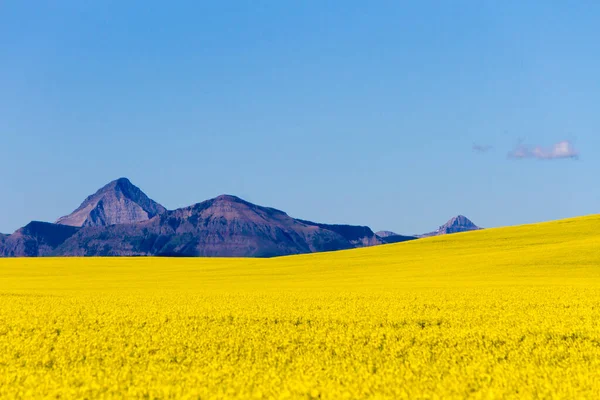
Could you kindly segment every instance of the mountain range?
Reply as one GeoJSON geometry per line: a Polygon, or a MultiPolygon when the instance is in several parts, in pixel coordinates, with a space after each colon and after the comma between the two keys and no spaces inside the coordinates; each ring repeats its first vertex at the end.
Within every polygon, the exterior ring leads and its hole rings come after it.
{"type": "Polygon", "coordinates": [[[316,252],[340,250],[412,240],[422,237],[480,229],[463,216],[455,217],[436,231],[425,235],[406,236],[387,231],[375,233],[368,227],[362,226],[324,224],[293,218],[282,211],[272,208],[259,206],[230,195],[224,195],[184,208],[169,210],[151,199],[126,178],[120,178],[108,184],[86,199],[74,212],[51,223],[34,221],[10,235],[0,234],[0,257],[73,256],[143,256],[268,257],[316,252]]]}

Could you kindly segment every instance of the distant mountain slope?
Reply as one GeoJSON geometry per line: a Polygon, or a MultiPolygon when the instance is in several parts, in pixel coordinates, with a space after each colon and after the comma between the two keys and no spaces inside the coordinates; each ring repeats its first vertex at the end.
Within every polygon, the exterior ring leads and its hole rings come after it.
{"type": "Polygon", "coordinates": [[[397,243],[418,239],[418,237],[414,236],[401,235],[391,231],[379,231],[375,233],[381,242],[386,244],[397,243]]]}
{"type": "Polygon", "coordinates": [[[92,256],[135,255],[193,256],[254,257],[264,257],[355,248],[354,244],[339,233],[291,218],[284,212],[272,208],[257,206],[234,196],[224,195],[193,206],[163,213],[147,221],[126,225],[117,225],[105,227],[86,227],[65,241],[53,254],[57,255],[92,256]]]}
{"type": "Polygon", "coordinates": [[[71,214],[60,218],[55,222],[58,224],[80,227],[99,226],[107,226],[117,224],[128,224],[147,220],[167,210],[164,207],[150,199],[139,188],[134,185],[126,178],[121,178],[108,184],[89,197],[71,214]]]}
{"type": "Polygon", "coordinates": [[[79,228],[48,223],[34,221],[10,235],[3,235],[0,238],[0,256],[5,257],[32,257],[49,255],[61,244],[68,238],[75,234],[79,228]]]}
{"type": "Polygon", "coordinates": [[[383,238],[385,238],[391,236],[395,236],[400,235],[396,233],[391,231],[379,231],[375,233],[378,237],[383,238]]]}
{"type": "Polygon", "coordinates": [[[380,238],[382,242],[386,244],[397,243],[414,240],[419,239],[415,236],[409,236],[401,235],[395,234],[397,235],[391,235],[381,238],[380,238]]]}
{"type": "Polygon", "coordinates": [[[436,236],[455,233],[464,232],[483,229],[476,225],[466,217],[462,215],[451,218],[446,224],[439,227],[436,231],[420,235],[415,235],[418,237],[427,237],[436,236]]]}
{"type": "Polygon", "coordinates": [[[365,226],[358,226],[338,224],[325,224],[302,220],[297,220],[300,222],[309,225],[315,226],[338,233],[340,235],[350,242],[355,247],[362,247],[378,245],[384,243],[381,239],[377,237],[369,227],[365,226]]]}

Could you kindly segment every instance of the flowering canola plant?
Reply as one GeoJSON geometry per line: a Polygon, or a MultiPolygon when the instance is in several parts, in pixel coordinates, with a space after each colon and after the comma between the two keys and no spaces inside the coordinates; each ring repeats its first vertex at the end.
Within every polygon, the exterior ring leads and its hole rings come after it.
{"type": "Polygon", "coordinates": [[[313,399],[400,398],[600,398],[600,232],[600,215],[541,224],[480,231],[355,250],[268,259],[64,258],[0,260],[0,398],[142,398],[146,399],[295,398],[313,399]]]}

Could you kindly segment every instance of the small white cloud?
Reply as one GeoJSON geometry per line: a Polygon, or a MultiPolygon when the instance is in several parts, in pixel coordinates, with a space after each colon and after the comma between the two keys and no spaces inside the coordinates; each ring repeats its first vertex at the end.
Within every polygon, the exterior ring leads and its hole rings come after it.
{"type": "Polygon", "coordinates": [[[563,141],[554,145],[552,150],[550,154],[549,153],[550,158],[575,158],[579,156],[578,151],[574,148],[573,144],[568,141],[563,141]]]}
{"type": "Polygon", "coordinates": [[[542,146],[529,147],[522,144],[517,145],[513,151],[509,153],[509,158],[521,159],[526,158],[544,159],[546,160],[555,159],[578,158],[579,154],[570,141],[561,141],[548,148],[540,147],[542,146]]]}

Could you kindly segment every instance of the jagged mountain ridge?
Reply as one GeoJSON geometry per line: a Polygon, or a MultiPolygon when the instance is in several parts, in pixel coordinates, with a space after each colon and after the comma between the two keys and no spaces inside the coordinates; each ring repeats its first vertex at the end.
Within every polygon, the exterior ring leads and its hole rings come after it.
{"type": "Polygon", "coordinates": [[[355,248],[351,242],[336,232],[301,222],[276,209],[258,206],[233,196],[224,195],[189,207],[163,213],[149,220],[133,224],[84,228],[68,239],[55,250],[54,255],[90,256],[139,255],[181,256],[266,257],[355,248]]]}
{"type": "Polygon", "coordinates": [[[106,226],[118,224],[128,224],[147,220],[167,210],[164,207],[151,199],[137,187],[126,178],[121,178],[109,183],[92,195],[86,198],[82,204],[72,213],[57,220],[55,224],[80,227],[99,226],[106,226]]]}

